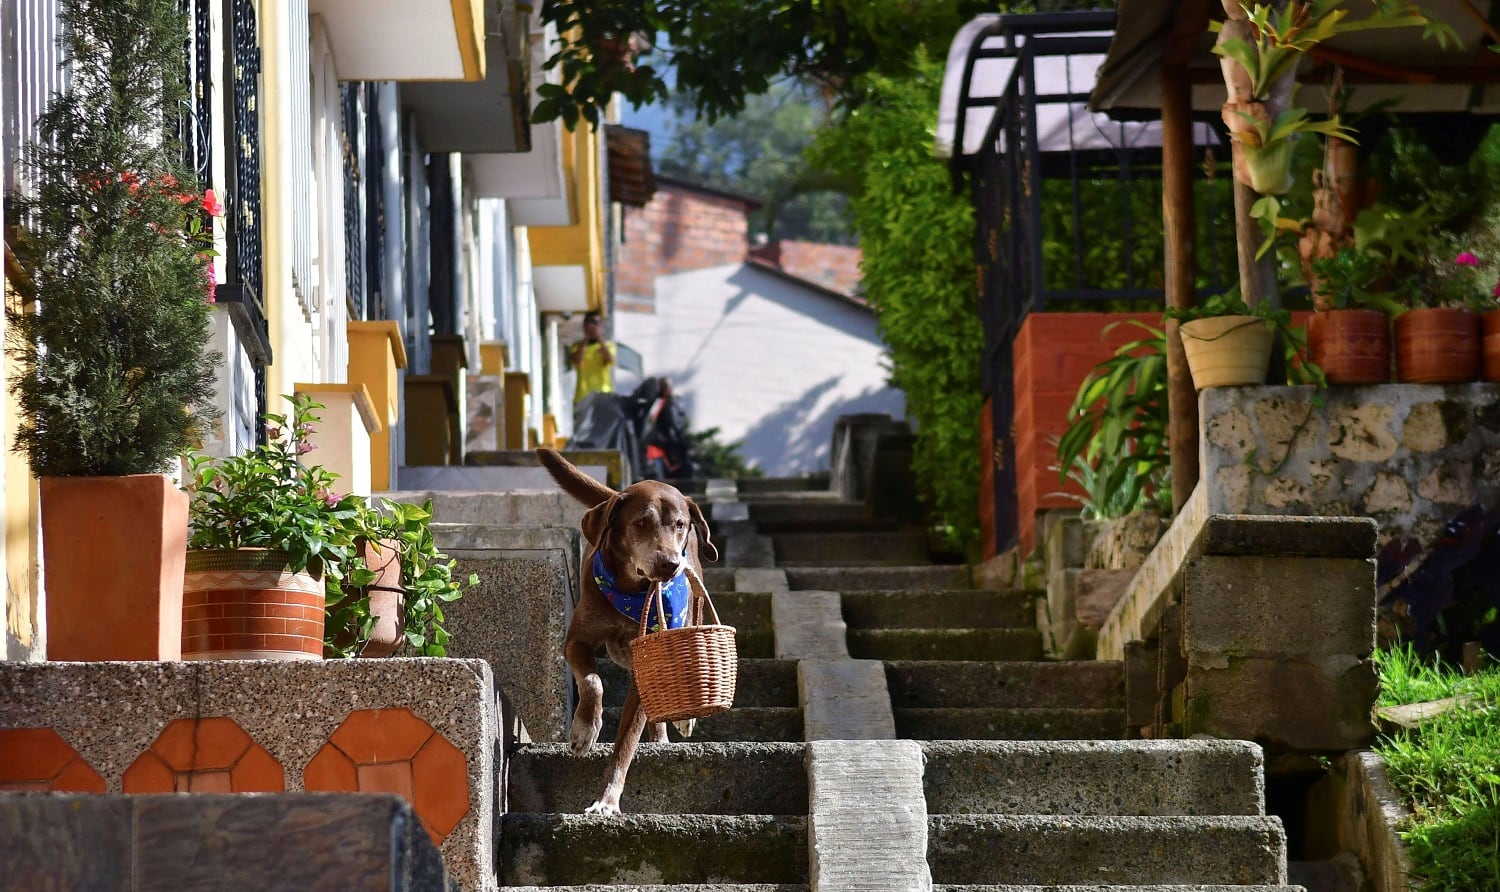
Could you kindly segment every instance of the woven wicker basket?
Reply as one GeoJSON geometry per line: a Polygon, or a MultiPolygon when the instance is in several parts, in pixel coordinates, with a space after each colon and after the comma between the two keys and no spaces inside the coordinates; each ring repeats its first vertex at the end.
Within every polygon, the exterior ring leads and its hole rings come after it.
{"type": "Polygon", "coordinates": [[[735,695],[738,661],[734,627],[721,624],[704,585],[695,574],[690,573],[690,583],[695,583],[693,594],[702,601],[694,606],[693,617],[702,621],[701,604],[706,604],[712,619],[711,623],[667,629],[659,584],[653,587],[652,597],[642,612],[638,636],[631,641],[633,673],[643,710],[650,722],[669,722],[700,718],[730,709],[735,695]],[[647,621],[653,605],[661,622],[662,631],[646,632],[647,621]]]}

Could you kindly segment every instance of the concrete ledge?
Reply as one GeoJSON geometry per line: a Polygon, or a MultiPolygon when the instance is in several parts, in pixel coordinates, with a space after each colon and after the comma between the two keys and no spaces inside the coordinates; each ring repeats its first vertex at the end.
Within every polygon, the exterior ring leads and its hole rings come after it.
{"type": "Polygon", "coordinates": [[[586,509],[583,505],[559,490],[553,484],[544,491],[462,491],[431,489],[394,491],[374,494],[397,502],[420,505],[429,499],[433,501],[433,523],[490,526],[551,526],[576,527],[586,509]]]}
{"type": "Polygon", "coordinates": [[[1276,885],[1286,883],[1286,839],[1280,820],[1272,817],[1148,817],[937,815],[930,817],[928,858],[935,881],[952,884],[990,883],[1047,884],[1090,883],[1107,874],[1113,884],[1167,885],[1174,884],[1276,885]]]}
{"type": "MultiPolygon", "coordinates": [[[[784,592],[789,590],[787,574],[784,570],[775,568],[732,568],[733,580],[733,590],[739,592],[784,592]]],[[[706,578],[704,584],[709,584],[706,578]]]]}
{"type": "Polygon", "coordinates": [[[894,718],[883,665],[880,661],[850,659],[819,661],[804,659],[797,664],[799,695],[804,715],[804,732],[807,740],[882,740],[896,738],[894,718]]]}
{"type": "Polygon", "coordinates": [[[366,792],[410,790],[418,818],[433,832],[449,870],[468,891],[491,888],[497,723],[495,691],[488,665],[478,660],[390,658],[381,660],[58,663],[0,663],[0,735],[12,736],[15,746],[0,746],[5,777],[28,778],[41,766],[27,761],[49,758],[28,742],[31,729],[48,729],[61,739],[64,762],[71,752],[108,792],[360,790],[366,792]],[[359,766],[380,763],[380,770],[361,770],[359,766]]]}
{"type": "Polygon", "coordinates": [[[1254,744],[1238,741],[1079,741],[1039,742],[1014,741],[940,741],[921,744],[926,761],[924,784],[930,813],[1182,816],[1261,815],[1264,792],[1261,749],[1254,744]]]}
{"type": "Polygon", "coordinates": [[[1168,602],[1174,600],[1180,572],[1207,517],[1208,497],[1204,484],[1200,482],[1157,545],[1148,556],[1122,597],[1098,631],[1096,657],[1101,660],[1119,661],[1124,659],[1124,648],[1127,641],[1151,639],[1168,602]]]}
{"type": "Polygon", "coordinates": [[[220,795],[166,796],[75,795],[0,796],[0,872],[8,889],[336,889],[363,892],[444,892],[452,887],[437,852],[405,801],[394,795],[299,794],[246,796],[220,795]]]}
{"type": "MultiPolygon", "coordinates": [[[[562,455],[576,466],[615,489],[622,489],[634,482],[630,466],[625,462],[624,453],[617,450],[562,449],[562,455]],[[598,477],[596,472],[602,468],[605,473],[603,478],[598,477]]],[[[540,460],[533,449],[516,450],[472,451],[465,455],[464,467],[482,467],[523,469],[540,467],[540,460]]]]}
{"type": "Polygon", "coordinates": [[[924,892],[932,887],[927,861],[928,818],[922,791],[922,752],[912,741],[847,741],[825,740],[808,743],[810,809],[808,839],[811,885],[820,892],[924,892]]]}
{"type": "Polygon", "coordinates": [[[839,593],[826,591],[777,591],[772,593],[772,613],[776,645],[776,657],[783,659],[825,660],[848,656],[847,631],[842,617],[839,593]]]}
{"type": "Polygon", "coordinates": [[[1345,755],[1345,778],[1347,793],[1341,824],[1343,848],[1356,854],[1374,892],[1406,892],[1410,887],[1411,862],[1409,852],[1396,830],[1397,825],[1412,814],[1389,783],[1384,761],[1378,754],[1368,751],[1356,751],[1345,755]]]}

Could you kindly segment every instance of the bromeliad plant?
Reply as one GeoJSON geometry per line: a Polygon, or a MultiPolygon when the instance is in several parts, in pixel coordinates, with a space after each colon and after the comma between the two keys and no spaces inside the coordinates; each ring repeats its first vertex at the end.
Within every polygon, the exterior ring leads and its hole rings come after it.
{"type": "Polygon", "coordinates": [[[1166,378],[1165,337],[1163,330],[1132,320],[1128,323],[1143,330],[1147,336],[1122,345],[1084,380],[1068,413],[1069,426],[1058,440],[1058,471],[1063,480],[1072,479],[1085,489],[1086,496],[1081,500],[1086,514],[1096,520],[1122,516],[1152,504],[1171,505],[1166,378]]]}

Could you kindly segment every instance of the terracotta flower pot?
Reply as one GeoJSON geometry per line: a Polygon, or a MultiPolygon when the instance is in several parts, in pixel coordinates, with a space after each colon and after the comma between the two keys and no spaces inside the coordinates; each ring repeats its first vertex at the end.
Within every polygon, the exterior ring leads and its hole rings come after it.
{"type": "Polygon", "coordinates": [[[285,552],[249,548],[226,550],[194,550],[187,553],[183,607],[182,650],[184,659],[262,659],[285,660],[320,659],[323,655],[325,588],[320,574],[290,571],[285,552]]]}
{"type": "Polygon", "coordinates": [[[1490,382],[1500,382],[1500,309],[1487,311],[1481,316],[1482,332],[1482,380],[1490,382]]]}
{"type": "Polygon", "coordinates": [[[369,610],[375,621],[370,637],[357,656],[364,657],[384,657],[395,653],[404,642],[404,621],[405,594],[401,582],[401,566],[398,542],[383,540],[376,545],[366,542],[361,545],[361,555],[370,569],[378,574],[377,579],[365,588],[369,598],[369,610]]]}
{"type": "Polygon", "coordinates": [[[1418,308],[1401,313],[1395,320],[1397,380],[1406,383],[1459,383],[1477,380],[1481,369],[1480,338],[1480,322],[1478,314],[1463,308],[1418,308]]]}
{"type": "Polygon", "coordinates": [[[165,475],[132,475],[112,477],[42,477],[40,494],[47,633],[47,659],[57,661],[124,660],[173,660],[180,659],[184,564],[188,529],[188,497],[165,475]]]}
{"type": "Polygon", "coordinates": [[[1384,383],[1390,381],[1391,344],[1389,315],[1381,311],[1366,309],[1332,309],[1315,313],[1309,318],[1308,339],[1313,361],[1321,368],[1329,384],[1367,384],[1384,383]]]}
{"type": "Polygon", "coordinates": [[[1200,391],[1208,387],[1247,385],[1265,383],[1274,333],[1270,324],[1260,317],[1244,315],[1225,315],[1193,320],[1182,324],[1179,329],[1195,388],[1200,391]]]}

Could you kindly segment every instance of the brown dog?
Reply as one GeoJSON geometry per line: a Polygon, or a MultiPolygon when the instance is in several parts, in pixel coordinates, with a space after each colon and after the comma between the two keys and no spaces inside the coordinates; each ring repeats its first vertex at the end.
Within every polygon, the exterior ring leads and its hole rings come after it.
{"type": "MultiPolygon", "coordinates": [[[[584,474],[554,449],[538,448],[540,461],[563,490],[589,508],[580,522],[585,541],[581,577],[581,595],[565,636],[564,653],[577,685],[578,700],[568,741],[575,754],[583,754],[597,739],[602,724],[603,686],[596,666],[596,652],[603,645],[612,660],[629,672],[632,666],[630,642],[638,633],[638,623],[613,607],[596,583],[594,563],[597,551],[608,574],[622,590],[642,591],[659,582],[665,583],[683,570],[684,563],[701,576],[700,551],[710,561],[719,558],[699,506],[672,486],[654,481],[637,482],[619,493],[584,474]]],[[[601,791],[586,813],[616,815],[628,768],[647,723],[632,676],[601,791]]],[[[656,722],[652,728],[652,741],[666,741],[665,725],[656,722]]]]}

